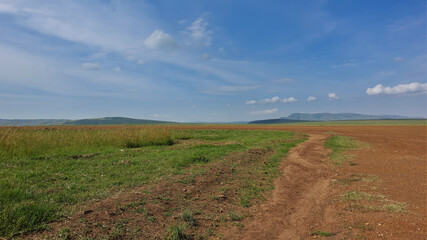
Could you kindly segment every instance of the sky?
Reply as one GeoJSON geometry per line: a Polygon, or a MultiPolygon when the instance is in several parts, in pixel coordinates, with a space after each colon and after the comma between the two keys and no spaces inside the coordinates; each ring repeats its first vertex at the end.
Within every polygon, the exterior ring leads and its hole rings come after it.
{"type": "Polygon", "coordinates": [[[427,117],[426,1],[362,0],[303,0],[299,1],[195,0],[94,0],[90,1],[76,0],[0,0],[0,118],[7,119],[25,118],[48,118],[73,119],[115,116],[185,122],[200,121],[240,121],[283,117],[293,113],[346,112],[427,117]]]}

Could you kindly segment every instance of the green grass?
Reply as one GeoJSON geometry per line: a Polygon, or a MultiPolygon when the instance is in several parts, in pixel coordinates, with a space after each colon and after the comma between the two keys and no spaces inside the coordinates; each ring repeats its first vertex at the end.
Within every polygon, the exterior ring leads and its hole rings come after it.
{"type": "Polygon", "coordinates": [[[336,235],[330,232],[318,231],[314,231],[313,233],[312,231],[310,235],[313,236],[322,236],[327,237],[336,235]]]}
{"type": "Polygon", "coordinates": [[[353,160],[353,156],[346,153],[346,151],[356,149],[360,147],[365,146],[366,145],[350,137],[346,136],[332,136],[325,142],[325,146],[330,149],[332,151],[329,157],[332,162],[338,165],[353,160]]]}
{"type": "MultiPolygon", "coordinates": [[[[89,201],[105,198],[115,193],[128,190],[133,187],[154,183],[158,180],[186,173],[191,165],[202,165],[221,160],[232,153],[244,152],[255,148],[276,150],[263,167],[254,170],[255,174],[268,170],[270,174],[265,178],[270,181],[281,172],[277,167],[281,158],[292,147],[302,141],[301,137],[294,137],[293,132],[254,130],[249,131],[237,130],[171,130],[159,127],[139,128],[110,127],[6,128],[0,128],[0,201],[0,237],[9,237],[32,230],[44,229],[48,223],[69,215],[78,210],[80,205],[89,201]],[[191,141],[196,139],[199,144],[186,146],[185,139],[191,141]],[[130,146],[129,142],[138,143],[130,146]],[[286,141],[293,137],[293,141],[286,141]]],[[[260,198],[261,193],[272,187],[260,187],[257,182],[248,180],[246,185],[242,187],[242,198],[248,207],[254,198],[260,198]]],[[[137,206],[128,206],[144,211],[143,202],[137,206]]],[[[149,221],[157,221],[154,217],[149,221]]],[[[147,219],[152,216],[147,213],[147,219]]]]}
{"type": "Polygon", "coordinates": [[[187,224],[187,225],[191,227],[195,227],[197,224],[197,220],[194,218],[193,213],[192,211],[188,210],[184,210],[180,215],[181,220],[187,224]]]}
{"type": "Polygon", "coordinates": [[[191,239],[189,235],[186,234],[185,230],[185,226],[179,225],[173,225],[168,228],[166,240],[184,240],[191,239]]]}
{"type": "Polygon", "coordinates": [[[328,121],[306,122],[287,123],[279,124],[273,124],[275,125],[279,125],[302,126],[427,126],[427,120],[423,119],[404,119],[402,120],[357,120],[335,121],[328,121]]]}

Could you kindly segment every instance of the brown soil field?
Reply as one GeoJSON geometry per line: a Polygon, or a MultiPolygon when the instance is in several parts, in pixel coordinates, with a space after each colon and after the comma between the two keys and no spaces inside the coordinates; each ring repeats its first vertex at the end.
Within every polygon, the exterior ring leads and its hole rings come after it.
{"type": "MultiPolygon", "coordinates": [[[[142,232],[122,234],[116,239],[130,239],[132,235],[134,239],[163,239],[165,226],[175,223],[179,216],[175,214],[165,214],[192,204],[192,208],[198,209],[198,214],[212,218],[197,218],[198,229],[193,231],[193,235],[213,231],[220,233],[206,237],[210,239],[426,239],[427,205],[427,126],[251,126],[187,125],[170,127],[184,129],[257,129],[286,130],[309,134],[309,139],[291,150],[280,166],[284,173],[274,181],[274,189],[266,200],[245,209],[238,209],[233,205],[235,192],[239,190],[239,184],[233,184],[234,179],[246,177],[236,175],[232,166],[224,163],[214,165],[204,174],[197,177],[194,184],[186,185],[179,181],[161,181],[150,189],[142,187],[84,207],[85,211],[80,212],[64,221],[52,224],[50,230],[44,233],[27,235],[28,238],[43,239],[47,237],[55,238],[62,227],[67,227],[80,236],[84,236],[88,239],[104,236],[108,233],[111,240],[111,234],[121,221],[125,222],[128,230],[135,226],[143,226],[142,232]],[[340,135],[349,136],[364,143],[368,146],[347,152],[353,156],[353,161],[338,166],[331,163],[328,159],[329,150],[324,147],[324,143],[330,135],[340,135]],[[364,193],[362,200],[346,201],[342,197],[347,193],[364,193]],[[233,216],[225,214],[231,212],[244,217],[241,224],[234,224],[233,216]],[[218,187],[224,185],[228,189],[225,194],[217,192],[218,187]],[[156,216],[155,223],[147,224],[151,216],[156,216]],[[137,204],[144,198],[143,208],[137,204]],[[145,212],[144,217],[137,213],[145,212]]],[[[229,156],[229,162],[235,162],[245,158],[260,161],[270,152],[250,151],[229,156]]],[[[251,162],[243,163],[249,167],[251,162]]],[[[186,175],[178,178],[186,179],[186,175]]],[[[263,179],[258,180],[263,184],[263,179]]]]}
{"type": "MultiPolygon", "coordinates": [[[[276,181],[276,187],[273,194],[273,198],[261,206],[261,213],[244,225],[252,228],[240,231],[240,235],[235,233],[231,239],[310,239],[323,237],[311,233],[317,231],[332,233],[327,239],[427,239],[427,232],[426,228],[427,214],[427,126],[265,126],[232,126],[226,128],[251,129],[265,129],[288,130],[311,134],[314,143],[310,144],[305,143],[306,148],[296,147],[293,152],[300,151],[299,155],[290,154],[283,166],[284,176],[276,181]],[[356,165],[345,164],[337,167],[322,161],[325,149],[321,149],[324,140],[331,132],[342,135],[349,136],[368,144],[370,146],[350,152],[354,155],[356,165]],[[349,208],[349,204],[340,200],[340,195],[350,191],[361,191],[385,197],[391,203],[395,202],[407,204],[408,209],[406,213],[349,208]],[[377,181],[355,181],[355,176],[372,176],[377,181]],[[291,176],[298,179],[287,181],[292,185],[286,185],[286,171],[291,171],[291,176]],[[273,216],[269,216],[268,210],[277,214],[280,220],[275,221],[273,216]],[[284,200],[280,204],[285,210],[275,204],[275,197],[284,200]],[[298,175],[294,172],[312,172],[309,176],[298,175]],[[281,185],[294,187],[287,191],[281,190],[281,185]],[[325,187],[324,179],[329,179],[329,186],[325,187]],[[338,184],[341,182],[352,182],[349,184],[338,184]],[[267,236],[267,238],[259,238],[255,236],[267,236]],[[294,194],[301,195],[295,199],[294,194]],[[293,166],[299,164],[299,169],[293,166]],[[247,236],[245,232],[253,234],[247,236]],[[275,206],[268,209],[271,204],[275,206]]],[[[220,126],[206,126],[205,128],[225,128],[220,126]]]]}

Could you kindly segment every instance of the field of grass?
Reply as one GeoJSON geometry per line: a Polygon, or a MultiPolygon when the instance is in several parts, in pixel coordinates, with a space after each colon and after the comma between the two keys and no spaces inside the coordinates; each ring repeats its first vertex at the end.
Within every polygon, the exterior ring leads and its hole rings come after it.
{"type": "MultiPolygon", "coordinates": [[[[172,130],[165,127],[117,127],[38,127],[18,128],[0,128],[0,236],[9,237],[26,232],[45,228],[47,223],[58,220],[75,212],[80,205],[92,200],[102,199],[116,193],[126,191],[134,187],[149,184],[154,184],[160,179],[170,178],[186,173],[191,165],[205,165],[221,161],[231,154],[256,149],[271,151],[268,164],[259,163],[253,171],[253,176],[261,172],[269,171],[271,179],[279,174],[278,165],[282,157],[294,146],[303,140],[303,136],[295,136],[290,132],[279,131],[207,130],[172,130]]],[[[259,187],[257,181],[245,179],[246,184],[240,190],[240,204],[249,206],[253,198],[259,198],[261,193],[271,186],[259,187]]]]}
{"type": "Polygon", "coordinates": [[[288,123],[280,124],[274,124],[279,125],[302,126],[423,126],[427,125],[427,120],[423,119],[404,119],[402,120],[357,120],[335,121],[329,121],[307,122],[288,123]]]}

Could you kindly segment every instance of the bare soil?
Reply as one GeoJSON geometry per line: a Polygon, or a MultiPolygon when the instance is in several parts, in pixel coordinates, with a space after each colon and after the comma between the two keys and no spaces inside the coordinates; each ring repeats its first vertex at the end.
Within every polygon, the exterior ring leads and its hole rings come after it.
{"type": "MultiPolygon", "coordinates": [[[[243,179],[245,175],[236,175],[232,166],[225,161],[212,166],[205,172],[196,176],[194,182],[184,183],[187,176],[180,176],[175,181],[165,180],[150,188],[141,187],[105,200],[83,206],[84,210],[65,220],[51,225],[51,230],[36,234],[28,235],[27,238],[57,238],[63,228],[71,229],[70,239],[83,237],[94,238],[107,235],[109,239],[162,239],[165,235],[165,230],[168,226],[179,223],[179,214],[186,208],[198,209],[195,215],[198,226],[189,229],[191,236],[211,239],[426,239],[427,201],[427,126],[421,126],[233,126],[178,126],[177,128],[242,129],[265,129],[288,130],[311,134],[309,139],[291,150],[281,166],[283,173],[274,183],[274,190],[264,202],[246,209],[236,207],[236,194],[240,187],[238,179],[243,179]],[[324,146],[324,141],[333,134],[350,136],[369,145],[347,153],[355,156],[353,162],[337,166],[328,161],[328,151],[324,146]],[[349,192],[361,192],[376,196],[381,200],[344,201],[342,195],[349,192]],[[402,211],[386,210],[374,207],[382,204],[401,204],[407,207],[402,211]],[[245,217],[241,221],[230,219],[230,211],[245,217]]],[[[270,152],[250,151],[230,156],[228,160],[235,163],[246,158],[261,162],[270,152]]],[[[260,184],[266,184],[261,177],[260,184]]],[[[242,164],[250,166],[250,161],[242,164]]]]}

